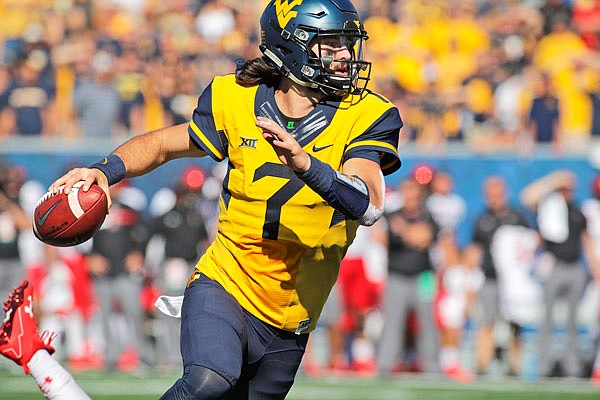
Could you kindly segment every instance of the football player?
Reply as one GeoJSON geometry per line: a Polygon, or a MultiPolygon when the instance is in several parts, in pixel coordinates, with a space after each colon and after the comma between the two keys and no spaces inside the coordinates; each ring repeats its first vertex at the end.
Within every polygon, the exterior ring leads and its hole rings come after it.
{"type": "Polygon", "coordinates": [[[382,215],[385,188],[383,176],[401,167],[397,151],[399,131],[402,124],[397,108],[385,98],[367,89],[371,64],[362,57],[367,36],[356,10],[349,0],[271,0],[260,18],[262,56],[244,63],[234,74],[216,77],[199,98],[190,122],[162,129],[129,139],[101,162],[72,170],[51,184],[51,192],[64,185],[66,194],[75,182],[85,180],[84,191],[95,181],[108,193],[108,186],[122,179],[142,175],[175,158],[209,156],[218,162],[227,159],[228,169],[221,194],[219,225],[215,240],[199,260],[185,290],[182,307],[173,314],[181,316],[181,346],[185,373],[160,399],[283,399],[290,389],[305,350],[309,332],[314,329],[322,307],[337,276],[340,263],[360,224],[371,225],[382,215]]]}

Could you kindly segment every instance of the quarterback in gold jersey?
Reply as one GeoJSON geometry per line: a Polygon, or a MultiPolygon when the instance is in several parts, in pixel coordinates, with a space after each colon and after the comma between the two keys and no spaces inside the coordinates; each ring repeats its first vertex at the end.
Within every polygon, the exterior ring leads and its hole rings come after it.
{"type": "Polygon", "coordinates": [[[160,399],[283,399],[291,388],[307,342],[335,280],[342,259],[360,224],[371,225],[382,215],[385,189],[384,176],[401,167],[397,151],[401,121],[397,108],[385,98],[366,89],[372,65],[363,59],[363,43],[368,37],[350,0],[271,0],[260,20],[262,56],[242,63],[234,74],[219,76],[203,91],[189,123],[161,129],[130,139],[107,157],[107,162],[72,170],[51,185],[52,192],[64,184],[66,194],[75,182],[85,180],[84,191],[95,181],[108,192],[108,186],[126,177],[139,176],[174,158],[209,156],[228,165],[221,196],[218,230],[214,241],[199,261],[185,291],[181,308],[181,347],[185,373],[160,399]]]}
{"type": "MultiPolygon", "coordinates": [[[[302,332],[313,328],[323,304],[337,276],[339,265],[346,249],[353,240],[358,224],[330,206],[322,197],[301,181],[289,167],[280,162],[270,143],[263,139],[261,129],[254,127],[256,115],[267,117],[281,126],[287,126],[291,119],[280,112],[276,103],[274,87],[265,85],[243,87],[236,83],[235,74],[216,78],[200,98],[189,127],[190,135],[196,144],[218,161],[228,158],[229,168],[224,185],[217,238],[197,265],[198,271],[217,281],[241,303],[242,307],[269,324],[286,330],[302,332]]],[[[398,167],[395,137],[389,134],[399,127],[397,111],[391,103],[380,97],[365,91],[360,94],[319,102],[308,115],[294,122],[294,128],[289,133],[307,153],[338,170],[349,158],[373,155],[374,163],[381,163],[385,174],[398,167]]]]}

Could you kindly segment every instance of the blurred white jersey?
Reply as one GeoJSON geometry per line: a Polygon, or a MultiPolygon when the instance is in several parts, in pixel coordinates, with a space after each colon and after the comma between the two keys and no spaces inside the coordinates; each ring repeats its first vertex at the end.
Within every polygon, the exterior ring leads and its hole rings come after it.
{"type": "Polygon", "coordinates": [[[466,208],[465,200],[456,194],[441,195],[439,194],[431,194],[426,200],[426,208],[431,214],[434,220],[439,226],[443,230],[454,232],[457,230],[458,226],[465,216],[466,208]]]}
{"type": "Polygon", "coordinates": [[[491,251],[498,278],[500,301],[500,309],[504,317],[509,321],[522,325],[529,325],[536,322],[540,316],[541,306],[543,301],[541,284],[536,280],[533,272],[536,260],[536,250],[538,246],[538,236],[535,230],[526,227],[513,225],[503,225],[495,232],[491,245],[491,251]]]}
{"type": "Polygon", "coordinates": [[[587,230],[594,242],[595,248],[600,249],[600,200],[594,198],[585,200],[582,204],[582,211],[586,218],[587,222],[587,230]]]}
{"type": "Polygon", "coordinates": [[[438,324],[443,328],[448,328],[459,329],[463,327],[466,321],[468,301],[469,294],[478,292],[484,284],[485,278],[481,270],[461,265],[456,265],[440,270],[440,285],[435,303],[435,313],[438,324]]]}

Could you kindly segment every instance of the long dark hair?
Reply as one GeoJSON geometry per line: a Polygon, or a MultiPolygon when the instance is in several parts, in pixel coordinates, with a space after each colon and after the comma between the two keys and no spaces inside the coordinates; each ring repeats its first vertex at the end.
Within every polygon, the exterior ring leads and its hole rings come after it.
{"type": "Polygon", "coordinates": [[[247,60],[239,63],[236,72],[236,82],[240,85],[246,87],[255,86],[262,83],[269,85],[277,85],[282,76],[278,68],[268,61],[263,57],[258,57],[253,59],[247,60]]]}

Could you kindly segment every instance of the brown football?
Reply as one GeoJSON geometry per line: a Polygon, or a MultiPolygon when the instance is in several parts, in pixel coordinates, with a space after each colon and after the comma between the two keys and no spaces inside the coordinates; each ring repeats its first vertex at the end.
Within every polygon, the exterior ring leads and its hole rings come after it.
{"type": "Polygon", "coordinates": [[[50,245],[62,247],[73,246],[85,242],[95,234],[103,223],[108,211],[108,202],[106,194],[97,184],[92,184],[86,193],[81,188],[84,182],[80,181],[75,184],[69,194],[65,194],[62,187],[55,193],[46,193],[36,204],[33,217],[33,230],[36,237],[43,242],[50,245]]]}

